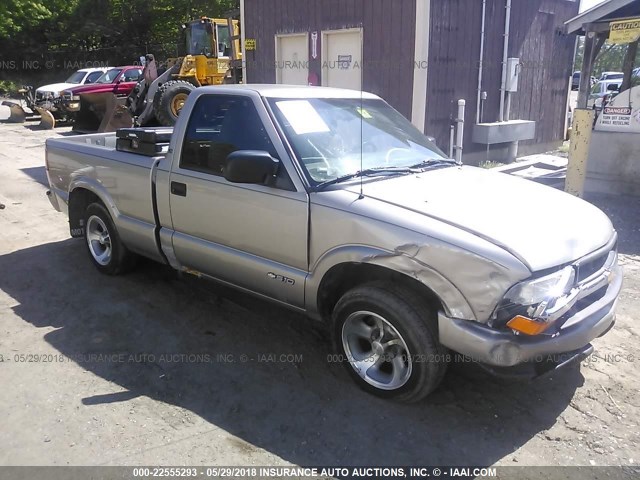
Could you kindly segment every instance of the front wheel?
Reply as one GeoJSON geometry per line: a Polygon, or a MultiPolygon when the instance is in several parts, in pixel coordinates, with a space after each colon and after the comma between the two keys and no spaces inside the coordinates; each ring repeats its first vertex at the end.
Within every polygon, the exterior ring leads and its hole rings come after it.
{"type": "Polygon", "coordinates": [[[92,203],[86,209],[84,221],[84,234],[89,256],[93,263],[100,272],[111,275],[121,274],[132,269],[135,265],[136,258],[121,241],[110,215],[104,206],[99,203],[92,203]]]}
{"type": "Polygon", "coordinates": [[[391,284],[373,283],[354,288],[346,293],[339,301],[334,310],[333,319],[333,331],[334,341],[338,354],[350,375],[361,388],[375,395],[408,403],[419,401],[435,390],[444,376],[448,362],[448,351],[438,341],[436,319],[433,311],[422,297],[408,290],[397,288],[391,284]]]}

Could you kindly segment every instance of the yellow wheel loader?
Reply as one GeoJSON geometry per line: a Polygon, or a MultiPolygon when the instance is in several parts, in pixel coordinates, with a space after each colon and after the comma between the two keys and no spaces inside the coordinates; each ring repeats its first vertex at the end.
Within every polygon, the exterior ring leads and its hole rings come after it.
{"type": "Polygon", "coordinates": [[[183,106],[190,92],[200,86],[242,82],[239,23],[231,13],[228,19],[214,19],[203,17],[183,25],[186,42],[186,56],[166,61],[167,70],[160,75],[153,55],[147,55],[143,77],[126,100],[126,106],[137,126],[157,125],[168,126],[174,125],[183,106]]]}

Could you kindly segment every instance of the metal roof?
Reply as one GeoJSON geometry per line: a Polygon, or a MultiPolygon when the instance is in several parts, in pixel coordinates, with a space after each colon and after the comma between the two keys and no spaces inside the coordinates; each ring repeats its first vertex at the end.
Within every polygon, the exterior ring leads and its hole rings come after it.
{"type": "Polygon", "coordinates": [[[202,87],[211,93],[226,91],[253,91],[264,97],[287,98],[297,99],[316,98],[375,99],[379,99],[379,97],[371,93],[361,91],[328,87],[296,85],[272,84],[231,84],[227,85],[221,85],[202,87]]]}
{"type": "Polygon", "coordinates": [[[567,29],[567,33],[572,34],[585,34],[583,27],[586,24],[602,22],[609,22],[614,20],[636,16],[640,16],[640,0],[608,0],[592,8],[565,22],[567,29]]]}

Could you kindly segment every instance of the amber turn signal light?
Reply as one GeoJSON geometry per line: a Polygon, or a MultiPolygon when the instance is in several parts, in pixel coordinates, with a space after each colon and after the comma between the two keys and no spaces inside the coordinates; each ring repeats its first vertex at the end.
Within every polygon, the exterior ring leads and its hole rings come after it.
{"type": "Polygon", "coordinates": [[[545,331],[550,325],[547,323],[535,321],[526,317],[518,315],[511,319],[507,324],[508,327],[512,329],[527,335],[537,335],[545,331]]]}

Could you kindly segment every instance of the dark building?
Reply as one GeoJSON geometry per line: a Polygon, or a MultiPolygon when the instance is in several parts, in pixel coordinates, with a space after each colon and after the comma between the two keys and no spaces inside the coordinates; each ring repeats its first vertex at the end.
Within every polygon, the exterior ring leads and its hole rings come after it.
{"type": "Polygon", "coordinates": [[[572,0],[241,0],[245,41],[246,78],[249,83],[282,83],[326,85],[366,90],[381,96],[446,149],[450,142],[450,126],[457,116],[457,99],[466,99],[464,155],[467,163],[485,159],[502,159],[518,139],[520,153],[544,151],[557,145],[564,137],[569,83],[575,48],[575,37],[564,34],[564,22],[578,14],[579,2],[572,0]],[[532,121],[495,123],[507,119],[532,121]]]}

